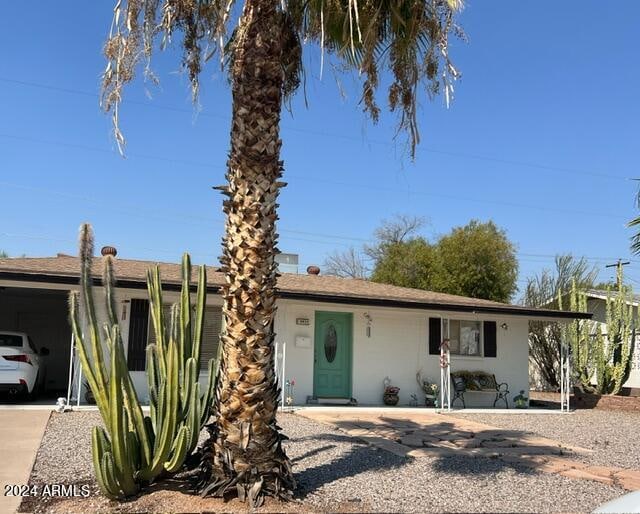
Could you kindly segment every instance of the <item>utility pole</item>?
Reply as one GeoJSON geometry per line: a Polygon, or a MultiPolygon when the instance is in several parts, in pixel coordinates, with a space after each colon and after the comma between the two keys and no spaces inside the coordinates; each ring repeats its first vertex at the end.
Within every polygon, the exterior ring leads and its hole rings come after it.
{"type": "Polygon", "coordinates": [[[623,272],[623,266],[630,264],[630,261],[623,262],[622,259],[618,259],[617,263],[604,266],[608,268],[616,267],[616,281],[617,289],[620,290],[622,286],[623,272]]]}

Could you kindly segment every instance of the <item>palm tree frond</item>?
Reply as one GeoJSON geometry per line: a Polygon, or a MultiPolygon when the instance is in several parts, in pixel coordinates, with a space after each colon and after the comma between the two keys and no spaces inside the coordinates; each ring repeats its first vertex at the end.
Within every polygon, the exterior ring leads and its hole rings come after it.
{"type": "Polygon", "coordinates": [[[141,60],[146,60],[145,77],[157,81],[149,66],[157,35],[162,34],[160,48],[164,49],[171,40],[174,33],[178,30],[182,31],[183,67],[188,73],[191,84],[193,101],[197,100],[199,89],[199,76],[203,60],[203,53],[213,54],[219,44],[221,52],[225,45],[226,27],[235,0],[117,0],[114,9],[114,13],[110,33],[104,48],[107,65],[102,77],[101,107],[112,114],[113,125],[116,142],[121,153],[124,151],[125,140],[120,128],[118,108],[121,100],[123,86],[134,79],[137,67],[141,60]],[[212,47],[210,52],[205,52],[202,47],[203,42],[212,47]]]}
{"type": "Polygon", "coordinates": [[[453,21],[454,16],[462,7],[461,0],[373,0],[356,2],[355,0],[288,0],[286,4],[301,40],[320,43],[323,63],[325,50],[348,67],[363,75],[361,103],[374,122],[378,119],[380,111],[376,101],[380,73],[385,69],[390,70],[393,79],[387,91],[389,109],[399,114],[398,131],[408,133],[413,158],[419,138],[416,110],[421,86],[430,98],[443,91],[448,105],[453,92],[452,85],[459,75],[448,56],[449,33],[460,35],[460,29],[453,21]]]}

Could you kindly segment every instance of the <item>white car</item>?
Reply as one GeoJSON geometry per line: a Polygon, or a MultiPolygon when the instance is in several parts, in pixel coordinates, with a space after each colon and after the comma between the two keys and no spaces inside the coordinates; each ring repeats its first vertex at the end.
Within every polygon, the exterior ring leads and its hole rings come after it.
{"type": "Polygon", "coordinates": [[[40,356],[45,356],[49,354],[49,350],[43,346],[38,353],[31,339],[26,333],[9,331],[0,331],[0,392],[8,393],[10,397],[27,396],[34,398],[44,382],[44,369],[40,356]]]}
{"type": "Polygon", "coordinates": [[[602,514],[625,513],[640,513],[640,491],[635,491],[606,503],[594,511],[594,513],[602,514]]]}

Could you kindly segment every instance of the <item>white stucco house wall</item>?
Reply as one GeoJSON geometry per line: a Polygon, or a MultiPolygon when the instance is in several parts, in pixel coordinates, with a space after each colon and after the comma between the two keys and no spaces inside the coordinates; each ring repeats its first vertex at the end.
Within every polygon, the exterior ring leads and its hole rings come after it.
{"type": "MultiPolygon", "coordinates": [[[[437,383],[440,376],[439,346],[443,338],[443,322],[450,327],[451,371],[483,371],[495,374],[497,381],[509,383],[510,401],[521,390],[529,390],[528,349],[528,320],[536,319],[564,322],[590,314],[527,308],[520,306],[330,276],[283,273],[278,280],[279,295],[275,322],[276,342],[286,347],[285,380],[295,380],[293,404],[357,401],[358,405],[382,405],[383,381],[388,377],[399,389],[400,405],[410,405],[414,394],[422,403],[424,396],[416,380],[417,372],[437,383]]],[[[69,374],[70,333],[66,316],[66,300],[69,290],[78,289],[79,261],[73,256],[59,255],[55,257],[0,259],[0,330],[22,330],[30,333],[36,345],[50,347],[47,385],[52,391],[65,389],[69,374]]],[[[148,310],[145,275],[152,262],[116,258],[118,282],[117,299],[120,322],[130,370],[141,398],[147,398],[144,349],[152,332],[148,310]]],[[[208,291],[203,361],[216,353],[221,323],[221,297],[219,293],[224,276],[214,268],[208,268],[208,291]]],[[[160,263],[167,305],[177,300],[180,280],[179,264],[160,263]]],[[[465,394],[467,406],[491,406],[495,396],[485,393],[465,394]]],[[[94,264],[95,282],[100,285],[101,263],[98,257],[94,264]]]]}

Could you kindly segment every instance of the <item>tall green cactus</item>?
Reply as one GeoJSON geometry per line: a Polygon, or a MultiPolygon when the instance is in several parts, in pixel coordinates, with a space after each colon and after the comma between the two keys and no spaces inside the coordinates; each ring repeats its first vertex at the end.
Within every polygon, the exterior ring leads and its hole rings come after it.
{"type": "Polygon", "coordinates": [[[141,487],[162,475],[179,471],[197,444],[199,434],[209,416],[218,361],[212,358],[208,364],[208,382],[203,395],[199,381],[200,356],[206,300],[206,270],[202,266],[199,272],[194,317],[192,321],[190,286],[191,267],[189,255],[185,254],[182,263],[182,288],[179,303],[173,305],[168,327],[164,320],[160,274],[157,266],[148,272],[148,287],[152,319],[156,336],[156,344],[147,346],[147,374],[150,398],[150,416],[144,415],[128,369],[115,306],[115,280],[112,256],[105,256],[103,280],[107,321],[100,331],[94,301],[94,289],[92,285],[93,238],[91,227],[85,224],[81,228],[80,242],[81,284],[80,292],[70,293],[70,319],[82,367],[106,428],[94,427],[92,437],[93,464],[101,491],[110,498],[124,498],[137,493],[141,487]],[[80,318],[85,322],[86,334],[80,318]]]}
{"type": "Polygon", "coordinates": [[[618,266],[618,280],[615,294],[607,291],[606,308],[606,324],[607,330],[606,339],[603,335],[600,326],[597,340],[596,349],[597,356],[595,373],[596,381],[596,391],[600,394],[618,394],[629,377],[632,361],[635,337],[634,309],[632,301],[633,297],[629,287],[623,285],[622,266],[618,266]]]}
{"type": "MultiPolygon", "coordinates": [[[[594,325],[590,320],[583,320],[575,319],[570,323],[561,325],[561,338],[569,345],[571,352],[571,361],[574,377],[584,388],[590,389],[590,382],[593,375],[594,359],[595,354],[592,342],[593,337],[594,325]]],[[[569,294],[569,310],[573,312],[587,312],[587,299],[584,291],[579,290],[574,279],[569,294]]],[[[558,292],[558,301],[559,309],[563,310],[563,299],[562,292],[558,292]]]]}
{"type": "MultiPolygon", "coordinates": [[[[572,367],[575,378],[585,390],[599,394],[618,394],[630,375],[635,335],[634,316],[631,290],[623,284],[621,268],[619,269],[616,290],[613,295],[611,291],[607,291],[605,324],[589,320],[575,320],[561,328],[562,338],[570,344],[572,357],[572,367]],[[606,326],[607,334],[603,333],[603,326],[606,326]]],[[[569,307],[571,311],[587,312],[587,301],[585,292],[579,291],[574,282],[569,295],[569,307]]],[[[562,310],[562,297],[559,295],[559,306],[562,310]]]]}

